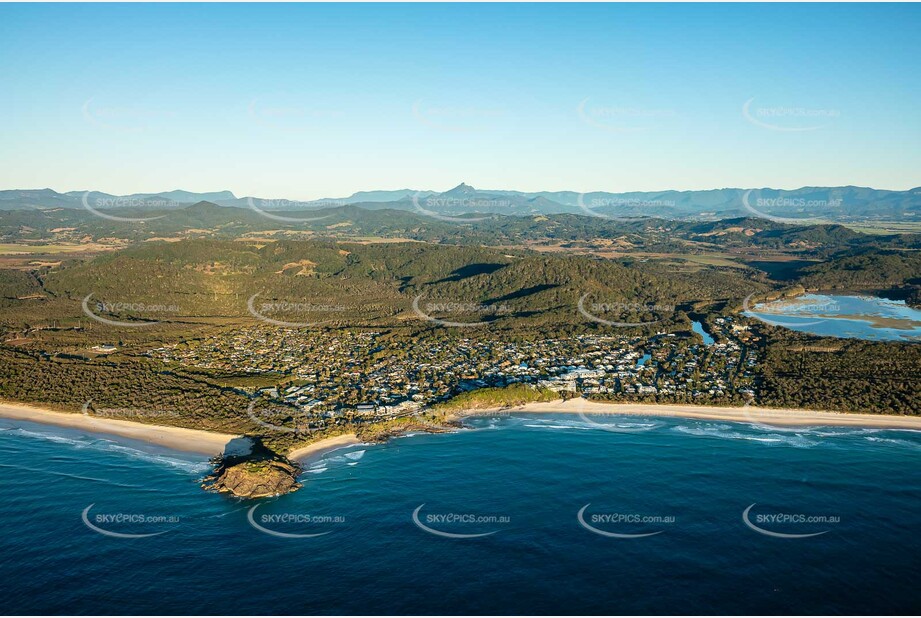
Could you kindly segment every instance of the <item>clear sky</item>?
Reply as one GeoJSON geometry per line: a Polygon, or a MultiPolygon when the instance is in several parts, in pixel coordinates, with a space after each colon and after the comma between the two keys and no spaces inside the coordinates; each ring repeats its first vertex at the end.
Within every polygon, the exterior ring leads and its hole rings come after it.
{"type": "Polygon", "coordinates": [[[362,189],[447,189],[463,181],[482,189],[609,191],[852,184],[899,190],[921,185],[921,7],[917,5],[291,5],[45,5],[0,5],[0,188],[96,189],[117,194],[181,189],[296,199],[343,196],[362,189]]]}

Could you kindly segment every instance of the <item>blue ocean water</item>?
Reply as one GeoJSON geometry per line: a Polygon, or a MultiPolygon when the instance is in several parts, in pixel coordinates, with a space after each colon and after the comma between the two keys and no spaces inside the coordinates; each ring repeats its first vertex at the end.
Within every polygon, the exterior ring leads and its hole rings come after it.
{"type": "Polygon", "coordinates": [[[473,419],[471,429],[450,434],[406,436],[382,445],[355,445],[308,464],[302,491],[254,505],[201,491],[198,480],[209,470],[206,460],[134,443],[16,421],[0,420],[0,527],[0,596],[3,613],[130,614],[354,614],[917,613],[921,608],[921,465],[921,436],[918,432],[835,428],[785,428],[695,420],[535,415],[473,419]],[[819,536],[784,538],[757,531],[779,534],[819,536]]]}

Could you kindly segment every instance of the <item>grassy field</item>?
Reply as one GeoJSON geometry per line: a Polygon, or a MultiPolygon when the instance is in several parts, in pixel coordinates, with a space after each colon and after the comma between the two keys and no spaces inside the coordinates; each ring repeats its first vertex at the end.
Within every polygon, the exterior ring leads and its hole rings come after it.
{"type": "Polygon", "coordinates": [[[117,246],[97,243],[69,244],[65,243],[57,244],[22,244],[0,243],[0,255],[31,255],[36,254],[47,255],[81,253],[91,253],[101,251],[115,250],[117,246]]]}
{"type": "Polygon", "coordinates": [[[921,221],[911,221],[907,222],[878,222],[856,223],[844,223],[845,226],[853,230],[864,233],[882,235],[906,233],[917,233],[921,232],[921,221]]]}

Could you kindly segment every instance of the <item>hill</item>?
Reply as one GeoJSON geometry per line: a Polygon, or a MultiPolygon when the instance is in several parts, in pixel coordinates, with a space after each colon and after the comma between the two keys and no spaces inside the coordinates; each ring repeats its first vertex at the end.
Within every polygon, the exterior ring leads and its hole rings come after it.
{"type": "Polygon", "coordinates": [[[386,208],[419,212],[425,211],[444,216],[455,216],[472,213],[486,213],[521,216],[576,213],[603,218],[653,217],[682,220],[715,220],[749,216],[791,223],[847,223],[883,221],[916,226],[921,225],[921,188],[897,191],[852,186],[832,187],[803,187],[791,190],[764,188],[727,188],[691,191],[611,192],[540,191],[482,190],[463,183],[442,193],[409,189],[382,191],[359,191],[347,197],[316,200],[267,199],[251,197],[237,197],[230,191],[198,193],[181,190],[117,196],[94,191],[59,193],[49,189],[0,191],[0,210],[66,208],[83,209],[85,199],[99,209],[129,207],[139,211],[154,208],[177,208],[201,201],[209,201],[222,206],[245,208],[252,202],[264,205],[264,210],[312,210],[333,205],[360,205],[366,209],[386,208]]]}

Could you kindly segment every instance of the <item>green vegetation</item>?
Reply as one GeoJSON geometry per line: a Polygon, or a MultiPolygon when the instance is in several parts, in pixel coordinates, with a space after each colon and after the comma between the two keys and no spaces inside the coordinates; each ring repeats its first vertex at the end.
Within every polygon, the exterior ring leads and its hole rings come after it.
{"type": "Polygon", "coordinates": [[[874,342],[814,337],[765,325],[764,353],[760,364],[761,380],[758,395],[759,404],[769,406],[876,413],[917,415],[921,409],[921,376],[917,370],[921,365],[921,345],[895,342],[874,342]]]}
{"type": "Polygon", "coordinates": [[[253,433],[259,428],[246,415],[248,400],[242,393],[176,374],[143,359],[123,359],[117,363],[107,359],[94,360],[2,347],[0,351],[0,399],[45,404],[64,410],[79,412],[85,404],[90,404],[89,413],[104,413],[107,417],[233,433],[253,433]]]}
{"type": "Polygon", "coordinates": [[[826,262],[810,266],[802,270],[798,281],[805,287],[824,290],[835,289],[859,290],[864,289],[884,290],[887,296],[905,300],[910,304],[921,306],[921,252],[869,250],[852,253],[845,253],[826,262]]]}
{"type": "Polygon", "coordinates": [[[479,389],[462,393],[444,403],[434,406],[432,412],[447,416],[461,412],[514,407],[530,403],[555,401],[561,398],[557,392],[544,388],[535,387],[523,384],[516,384],[502,388],[495,387],[479,389]]]}

